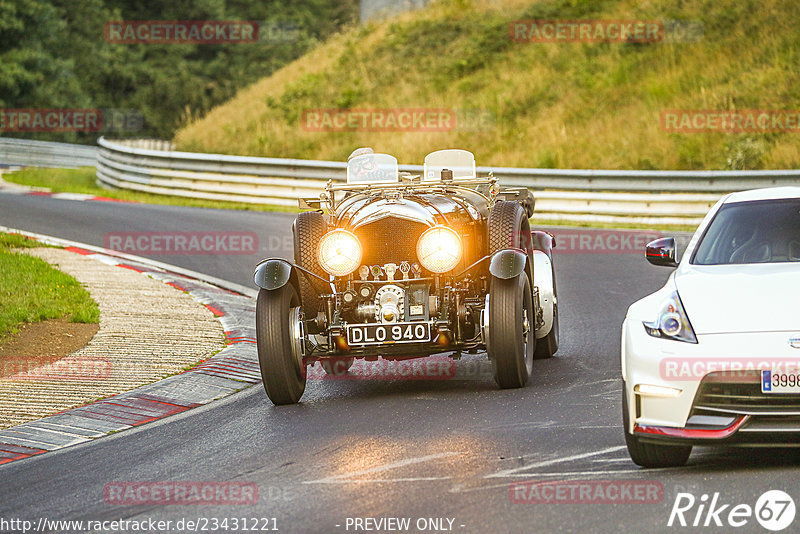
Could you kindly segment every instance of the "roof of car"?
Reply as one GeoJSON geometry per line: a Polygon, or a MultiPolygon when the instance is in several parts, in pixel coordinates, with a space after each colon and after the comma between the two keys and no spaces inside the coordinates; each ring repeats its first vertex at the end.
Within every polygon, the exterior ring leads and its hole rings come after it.
{"type": "Polygon", "coordinates": [[[730,194],[725,200],[725,203],[765,200],[772,200],[788,198],[800,198],[800,186],[784,186],[780,187],[763,188],[738,192],[730,194]]]}

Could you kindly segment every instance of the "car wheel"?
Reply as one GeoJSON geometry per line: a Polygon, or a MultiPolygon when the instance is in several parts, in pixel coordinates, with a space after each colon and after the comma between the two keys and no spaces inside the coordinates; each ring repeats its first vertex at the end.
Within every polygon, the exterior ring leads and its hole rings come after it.
{"type": "Polygon", "coordinates": [[[293,404],[299,401],[304,391],[306,383],[305,365],[303,364],[301,347],[302,339],[302,323],[298,295],[293,285],[289,283],[278,289],[270,291],[263,289],[259,291],[256,308],[257,349],[263,385],[270,400],[277,405],[293,404]]]}
{"type": "Polygon", "coordinates": [[[535,338],[533,323],[533,306],[529,278],[523,273],[511,279],[492,278],[489,297],[489,343],[487,349],[490,359],[494,361],[496,382],[502,388],[516,388],[525,386],[529,380],[532,373],[535,338]]]}
{"type": "Polygon", "coordinates": [[[337,358],[321,359],[320,362],[321,366],[327,375],[334,376],[341,376],[346,375],[348,371],[352,366],[354,362],[354,358],[350,357],[346,357],[342,358],[337,358]]]}
{"type": "MultiPolygon", "coordinates": [[[[557,288],[555,280],[555,272],[553,272],[553,295],[554,299],[553,312],[553,320],[550,332],[544,337],[536,340],[536,345],[534,355],[534,359],[544,359],[551,358],[557,352],[559,343],[559,323],[557,297],[557,288]]],[[[552,267],[552,259],[551,264],[552,267]]]]}
{"type": "MultiPolygon", "coordinates": [[[[324,278],[328,277],[327,273],[320,266],[317,257],[320,240],[327,231],[327,225],[322,214],[318,212],[304,212],[299,214],[293,226],[294,246],[294,255],[296,264],[324,278]]],[[[323,292],[327,293],[331,291],[321,282],[299,272],[298,279],[300,302],[306,317],[310,319],[315,318],[322,307],[319,295],[323,292]]]]}
{"type": "Polygon", "coordinates": [[[625,385],[623,384],[623,429],[628,452],[633,462],[641,467],[650,468],[677,467],[685,465],[691,453],[692,446],[674,445],[664,445],[648,443],[644,443],[636,436],[628,432],[629,419],[625,385]]]}

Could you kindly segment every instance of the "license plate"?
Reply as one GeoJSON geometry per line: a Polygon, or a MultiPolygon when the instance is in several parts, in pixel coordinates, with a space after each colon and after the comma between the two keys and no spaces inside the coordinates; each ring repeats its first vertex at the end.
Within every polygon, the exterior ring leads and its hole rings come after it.
{"type": "Polygon", "coordinates": [[[761,389],[762,393],[789,393],[800,394],[800,373],[796,372],[783,372],[768,370],[761,370],[761,389]]]}
{"type": "Polygon", "coordinates": [[[368,345],[402,343],[421,342],[429,342],[431,338],[430,323],[418,322],[412,323],[372,324],[347,325],[347,345],[368,345]]]}

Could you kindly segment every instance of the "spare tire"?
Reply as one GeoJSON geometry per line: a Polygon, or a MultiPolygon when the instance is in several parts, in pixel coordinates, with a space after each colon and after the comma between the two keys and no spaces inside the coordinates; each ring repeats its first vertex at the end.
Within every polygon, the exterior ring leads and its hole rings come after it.
{"type": "MultiPolygon", "coordinates": [[[[324,278],[328,279],[328,274],[323,270],[318,261],[317,256],[320,240],[327,231],[327,224],[322,214],[318,212],[303,212],[298,215],[293,226],[294,248],[295,263],[299,266],[324,278]]],[[[330,293],[330,289],[322,281],[309,276],[301,272],[297,272],[301,308],[307,319],[314,319],[322,308],[322,302],[318,295],[330,293]]]]}
{"type": "Polygon", "coordinates": [[[488,233],[488,253],[491,254],[499,250],[514,248],[524,249],[530,254],[530,242],[531,236],[529,219],[525,210],[519,203],[511,201],[497,201],[491,211],[487,223],[488,233]]]}

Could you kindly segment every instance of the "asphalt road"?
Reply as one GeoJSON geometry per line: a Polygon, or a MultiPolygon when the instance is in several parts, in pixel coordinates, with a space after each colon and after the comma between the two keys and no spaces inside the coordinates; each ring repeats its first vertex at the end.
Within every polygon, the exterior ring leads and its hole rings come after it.
{"type": "MultiPolygon", "coordinates": [[[[180,520],[197,520],[210,531],[232,531],[233,518],[275,518],[258,524],[286,532],[367,532],[355,526],[355,518],[410,518],[411,531],[485,532],[650,532],[691,531],[729,532],[732,528],[666,526],[678,492],[718,497],[718,503],[731,505],[719,518],[724,522],[732,505],[753,505],[764,491],[777,488],[799,498],[800,456],[795,449],[740,449],[696,450],[685,469],[640,470],[627,458],[620,421],[619,333],[627,305],[662,285],[670,271],[649,266],[639,254],[560,254],[556,251],[562,342],[557,358],[536,362],[530,386],[517,390],[498,390],[488,376],[458,381],[310,381],[300,406],[273,407],[259,385],[202,408],[98,440],[0,467],[0,528],[3,519],[98,520],[172,521],[171,532],[180,520]],[[252,505],[115,505],[104,501],[104,486],[126,481],[251,482],[259,487],[259,501],[252,505]],[[578,481],[583,480],[650,481],[664,490],[652,504],[537,504],[512,502],[508,484],[525,481],[578,481]],[[424,519],[443,518],[441,525],[424,519]]],[[[0,224],[100,245],[108,231],[255,231],[262,249],[255,255],[174,255],[157,259],[247,285],[258,255],[291,255],[289,250],[270,250],[270,239],[290,235],[291,215],[60,200],[0,194],[0,224]]],[[[766,532],[752,516],[737,532],[766,532]]],[[[477,365],[480,356],[466,357],[457,363],[462,371],[477,365]]],[[[699,509],[697,504],[685,516],[690,525],[699,509]]],[[[51,527],[52,532],[87,531],[83,529],[51,527]]]]}

